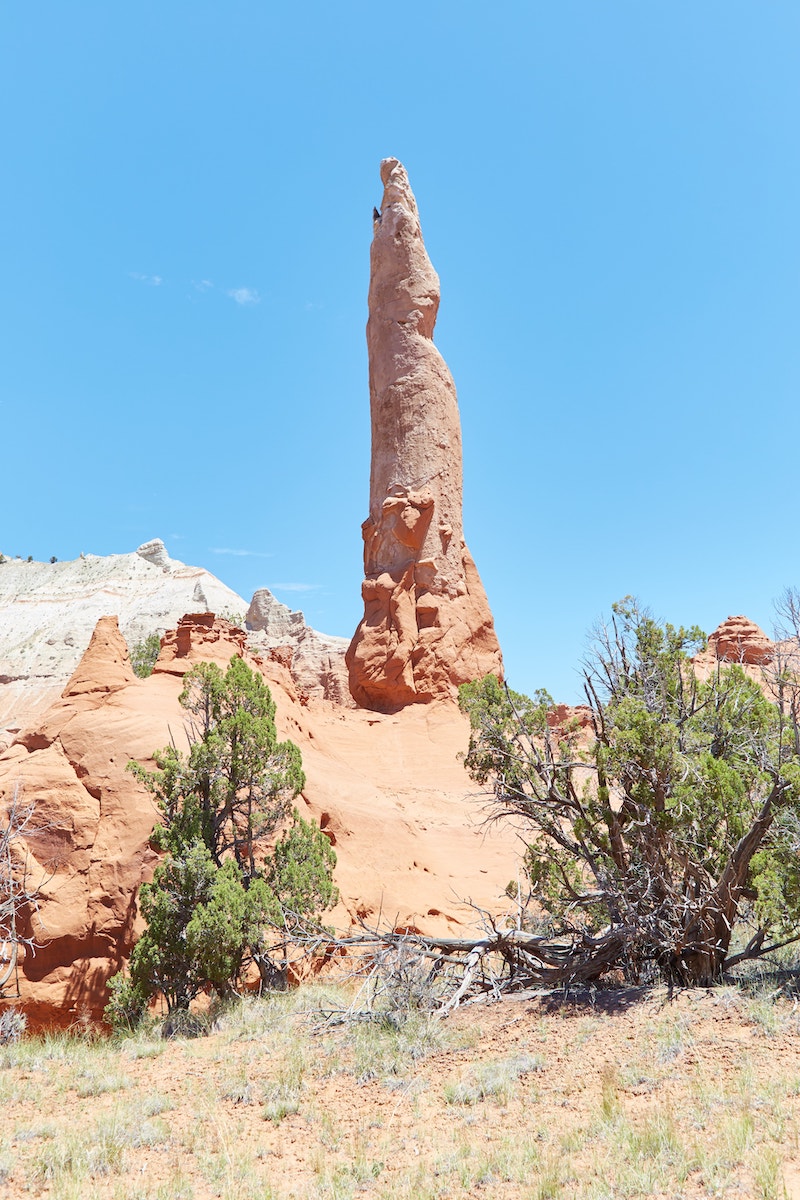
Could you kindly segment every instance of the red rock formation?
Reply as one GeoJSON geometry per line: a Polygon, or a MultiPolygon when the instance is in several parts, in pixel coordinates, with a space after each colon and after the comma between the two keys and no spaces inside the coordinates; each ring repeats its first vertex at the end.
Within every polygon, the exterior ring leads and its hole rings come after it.
{"type": "Polygon", "coordinates": [[[161,641],[161,649],[152,674],[184,675],[199,657],[208,661],[216,661],[226,667],[234,653],[241,657],[245,651],[246,637],[244,631],[222,619],[217,619],[213,612],[185,614],[179,621],[176,629],[168,631],[161,641]]]}
{"type": "Polygon", "coordinates": [[[475,912],[456,898],[469,895],[480,907],[496,910],[517,867],[518,851],[513,836],[487,834],[481,822],[481,806],[457,756],[468,745],[468,723],[455,705],[411,706],[393,716],[342,708],[312,697],[305,705],[286,667],[275,661],[254,659],[242,646],[243,632],[205,614],[187,617],[176,632],[166,634],[153,676],[145,680],[130,677],[126,651],[113,619],[102,621],[64,695],[0,757],[0,816],[16,790],[35,805],[37,831],[26,839],[29,882],[41,886],[40,912],[30,915],[22,932],[36,935],[36,952],[21,957],[18,999],[12,980],[0,1001],[23,1006],[33,1027],[70,1024],[84,1017],[100,1019],[107,997],[106,981],[123,964],[143,926],[136,907],[139,885],[151,878],[157,857],[149,841],[158,813],[152,797],[125,767],[130,758],[146,763],[154,749],[173,741],[185,750],[186,714],[178,702],[184,672],[198,661],[214,661],[224,670],[233,655],[243,654],[265,676],[276,702],[279,737],[292,739],[301,749],[308,784],[297,803],[303,815],[324,827],[340,856],[335,875],[342,901],[330,920],[341,929],[359,917],[377,921],[388,912],[400,924],[446,933],[474,924],[475,912]]]}
{"type": "Polygon", "coordinates": [[[462,522],[462,459],[460,426],[455,387],[449,371],[432,340],[439,302],[439,280],[424,247],[416,202],[403,166],[391,157],[380,164],[384,195],[372,242],[367,338],[369,355],[372,447],[369,518],[363,523],[365,578],[362,589],[366,611],[347,652],[351,694],[360,706],[388,711],[413,702],[453,696],[458,685],[491,672],[502,675],[502,660],[487,599],[476,568],[464,542],[462,522]]]}
{"type": "Polygon", "coordinates": [[[62,693],[62,697],[66,698],[93,693],[104,693],[116,691],[134,681],[136,677],[131,664],[128,645],[120,630],[117,616],[105,616],[98,620],[88,646],[62,693]]]}
{"type": "Polygon", "coordinates": [[[743,615],[727,617],[709,637],[708,650],[719,660],[750,665],[765,665],[772,660],[774,647],[772,642],[760,627],[743,615]]]}
{"type": "MultiPolygon", "coordinates": [[[[25,838],[28,880],[40,890],[38,912],[27,913],[22,933],[35,939],[35,951],[23,954],[18,977],[22,1003],[33,1025],[67,1025],[84,1016],[99,1021],[107,998],[106,981],[126,960],[143,925],[137,915],[138,888],[151,877],[157,856],[149,841],[159,814],[151,796],[126,769],[129,759],[147,761],[154,750],[172,740],[186,748],[185,713],[177,702],[184,673],[198,661],[215,661],[224,670],[232,656],[244,654],[245,633],[203,612],[186,617],[166,636],[152,677],[139,681],[131,669],[127,646],[114,617],[100,618],[90,643],[60,699],[0,757],[0,812],[16,792],[35,806],[34,829],[25,838]]],[[[289,701],[294,693],[288,673],[281,674],[289,701]]],[[[13,987],[7,984],[5,997],[14,999],[13,987]]]]}

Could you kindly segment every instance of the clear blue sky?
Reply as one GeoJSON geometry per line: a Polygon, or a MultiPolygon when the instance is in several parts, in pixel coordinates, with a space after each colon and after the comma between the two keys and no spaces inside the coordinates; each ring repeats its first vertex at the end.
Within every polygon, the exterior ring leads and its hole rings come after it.
{"type": "Polygon", "coordinates": [[[380,201],[379,160],[390,153],[405,162],[418,199],[426,242],[443,284],[437,340],[458,385],[465,445],[465,530],[492,604],[511,684],[575,700],[587,630],[617,597],[633,592],[663,617],[712,628],[730,613],[744,612],[769,628],[773,598],[800,578],[797,524],[800,403],[800,7],[795,0],[572,0],[406,4],[181,0],[78,0],[73,4],[4,4],[0,22],[3,192],[0,387],[0,551],[43,559],[125,552],[158,535],[175,557],[207,567],[245,596],[265,584],[325,632],[350,636],[361,616],[361,525],[368,504],[369,426],[365,324],[372,205],[380,201]]]}

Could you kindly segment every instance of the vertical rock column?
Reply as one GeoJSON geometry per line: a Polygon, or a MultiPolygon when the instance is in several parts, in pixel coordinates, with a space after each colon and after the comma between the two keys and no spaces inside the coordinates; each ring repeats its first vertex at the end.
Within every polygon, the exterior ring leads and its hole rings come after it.
{"type": "Polygon", "coordinates": [[[369,365],[372,441],[369,518],[363,524],[365,579],[361,587],[366,611],[346,654],[352,697],[363,707],[386,710],[454,695],[459,684],[491,673],[502,675],[502,659],[485,593],[463,537],[461,434],[456,392],[450,372],[432,340],[440,297],[439,280],[424,247],[417,207],[404,167],[394,158],[382,161],[383,202],[374,222],[367,334],[369,365]]]}

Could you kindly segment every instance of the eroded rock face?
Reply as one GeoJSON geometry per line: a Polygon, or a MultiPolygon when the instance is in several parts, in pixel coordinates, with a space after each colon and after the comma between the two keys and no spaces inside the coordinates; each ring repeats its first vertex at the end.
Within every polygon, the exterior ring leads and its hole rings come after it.
{"type": "Polygon", "coordinates": [[[41,888],[38,912],[25,914],[22,933],[36,937],[36,951],[22,954],[18,974],[0,995],[0,1014],[7,1003],[21,1006],[33,1028],[100,1019],[108,997],[107,980],[122,966],[144,926],[136,905],[140,884],[151,879],[157,859],[150,835],[159,815],[154,799],[126,767],[130,758],[147,764],[154,749],[172,743],[187,750],[187,715],[178,702],[185,671],[199,661],[213,661],[224,671],[234,654],[262,673],[276,702],[279,737],[292,739],[301,749],[308,784],[296,803],[302,815],[321,826],[336,848],[340,904],[329,920],[341,930],[360,920],[380,922],[388,911],[399,925],[452,934],[475,923],[475,909],[455,897],[468,894],[479,908],[505,908],[504,889],[517,870],[518,851],[513,838],[487,835],[478,801],[471,819],[465,799],[472,788],[457,755],[468,743],[468,722],[455,705],[411,706],[391,716],[338,707],[314,698],[304,702],[287,668],[273,658],[257,659],[244,646],[244,632],[206,613],[190,615],[164,637],[157,667],[147,680],[131,676],[126,647],[113,618],[102,621],[63,695],[0,756],[0,820],[15,793],[35,804],[35,824],[21,849],[27,860],[29,885],[41,888]]]}
{"type": "Polygon", "coordinates": [[[367,336],[369,356],[372,449],[369,516],[363,525],[365,577],[362,590],[366,611],[346,654],[351,692],[358,705],[388,711],[413,702],[453,696],[459,684],[490,673],[502,675],[502,660],[486,595],[463,536],[461,431],[455,387],[450,372],[432,340],[439,302],[439,280],[424,247],[416,202],[403,165],[391,157],[380,164],[384,195],[372,242],[367,336]]]}
{"type": "Polygon", "coordinates": [[[98,619],[114,613],[129,647],[155,632],[162,636],[186,614],[226,614],[240,623],[247,609],[248,644],[257,655],[281,649],[301,694],[352,706],[344,657],[348,640],[319,633],[306,624],[302,612],[292,612],[263,588],[256,592],[248,610],[245,600],[204,569],[184,564],[169,557],[162,539],[153,539],[129,554],[108,556],[82,555],[79,559],[51,564],[10,560],[0,564],[0,752],[43,715],[51,703],[58,699],[87,646],[98,619]]]}
{"type": "Polygon", "coordinates": [[[348,640],[319,633],[307,624],[302,611],[293,611],[275,598],[267,587],[255,591],[245,618],[245,625],[248,635],[248,647],[257,654],[268,654],[288,665],[302,699],[320,698],[332,701],[340,705],[352,706],[353,702],[350,696],[345,661],[348,640]]]}
{"type": "Polygon", "coordinates": [[[156,631],[160,635],[173,626],[184,613],[210,609],[218,613],[244,613],[247,603],[208,571],[169,558],[162,540],[154,539],[128,554],[107,556],[85,555],[71,561],[44,563],[9,560],[0,565],[0,749],[4,748],[25,728],[36,723],[60,694],[86,649],[99,618],[114,614],[130,647],[156,631]]]}
{"type": "Polygon", "coordinates": [[[136,553],[144,560],[168,570],[171,564],[171,560],[166,549],[164,542],[161,539],[157,538],[144,543],[138,547],[136,553]]]}
{"type": "Polygon", "coordinates": [[[228,663],[233,653],[241,656],[245,650],[246,638],[244,631],[223,620],[216,618],[214,613],[203,612],[187,614],[180,619],[176,629],[168,631],[161,640],[161,648],[153,670],[153,674],[169,674],[183,676],[193,664],[192,652],[202,653],[202,660],[228,663]]]}
{"type": "Polygon", "coordinates": [[[719,660],[750,665],[764,665],[772,660],[774,649],[773,643],[760,627],[745,616],[728,616],[709,637],[708,649],[719,660]]]}
{"type": "MultiPolygon", "coordinates": [[[[35,806],[33,824],[24,841],[29,885],[40,890],[38,911],[23,913],[23,935],[35,938],[35,949],[22,954],[18,974],[7,986],[4,997],[21,1003],[33,1025],[68,1025],[84,1016],[99,1021],[108,998],[106,980],[122,966],[143,926],[136,907],[139,886],[150,879],[158,857],[149,840],[160,815],[152,797],[126,768],[130,759],[147,762],[155,749],[173,741],[182,751],[188,748],[186,714],[177,701],[185,672],[199,661],[215,661],[223,671],[233,656],[246,655],[244,632],[204,612],[183,618],[176,630],[167,632],[153,676],[144,680],[135,678],[116,616],[100,619],[87,649],[59,699],[0,756],[0,818],[15,793],[35,806]]],[[[274,668],[270,682],[275,691],[285,683],[284,703],[295,699],[290,677],[274,668]]]]}

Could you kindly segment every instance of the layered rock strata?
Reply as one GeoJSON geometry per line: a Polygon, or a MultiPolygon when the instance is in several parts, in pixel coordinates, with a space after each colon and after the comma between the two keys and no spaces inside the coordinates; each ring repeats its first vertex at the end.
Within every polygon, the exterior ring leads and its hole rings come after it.
{"type": "Polygon", "coordinates": [[[381,209],[374,222],[369,297],[368,341],[372,445],[369,516],[363,525],[365,581],[361,587],[366,611],[347,652],[350,690],[358,705],[387,712],[413,702],[453,696],[459,684],[489,673],[502,674],[502,660],[486,595],[464,540],[462,514],[462,457],[459,413],[453,378],[432,340],[440,296],[439,280],[425,249],[416,202],[404,167],[391,157],[380,164],[384,191],[381,209]]]}
{"type": "Polygon", "coordinates": [[[708,642],[708,649],[719,660],[756,666],[765,665],[772,661],[775,645],[759,626],[743,615],[727,617],[710,636],[708,642]]]}
{"type": "Polygon", "coordinates": [[[152,539],[132,553],[108,556],[84,555],[73,561],[46,563],[9,559],[0,563],[0,751],[27,727],[36,722],[59,696],[86,648],[98,618],[116,614],[122,634],[130,647],[156,631],[161,636],[187,613],[217,613],[237,624],[245,623],[250,647],[258,654],[278,653],[289,669],[302,695],[351,705],[344,657],[348,641],[318,633],[306,624],[302,613],[289,610],[266,589],[258,589],[248,609],[247,602],[208,571],[170,558],[161,539],[152,539]]]}
{"type": "Polygon", "coordinates": [[[255,591],[245,617],[245,626],[248,636],[247,646],[255,653],[273,655],[288,666],[301,698],[321,698],[346,706],[353,706],[349,692],[345,656],[348,644],[346,639],[322,634],[308,625],[301,611],[293,611],[276,599],[266,587],[255,591]]]}
{"type": "Polygon", "coordinates": [[[773,642],[760,627],[745,616],[728,616],[710,635],[705,648],[692,659],[697,676],[705,680],[723,664],[737,664],[765,690],[766,694],[772,698],[769,665],[778,658],[784,666],[796,660],[798,650],[793,645],[773,642]]]}
{"type": "Polygon", "coordinates": [[[8,559],[0,565],[0,749],[41,716],[59,696],[86,649],[99,618],[116,615],[123,635],[131,647],[155,631],[162,635],[185,613],[208,609],[242,619],[248,603],[208,571],[170,558],[161,539],[152,539],[131,553],[107,556],[87,554],[70,561],[47,563],[8,559]]]}

